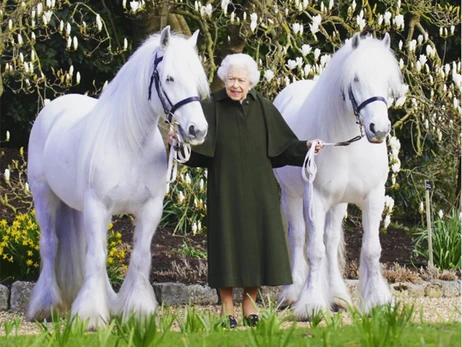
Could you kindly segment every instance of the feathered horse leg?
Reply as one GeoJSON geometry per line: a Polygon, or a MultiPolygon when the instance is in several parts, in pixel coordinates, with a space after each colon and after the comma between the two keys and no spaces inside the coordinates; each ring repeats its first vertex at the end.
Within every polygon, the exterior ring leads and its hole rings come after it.
{"type": "Polygon", "coordinates": [[[142,209],[136,216],[136,222],[133,251],[131,255],[130,262],[126,277],[118,295],[118,301],[116,309],[116,313],[122,313],[124,319],[127,319],[134,312],[138,318],[144,318],[154,313],[158,304],[149,278],[151,265],[151,254],[150,250],[152,238],[161,219],[162,211],[163,195],[151,199],[145,203],[142,209]]]}

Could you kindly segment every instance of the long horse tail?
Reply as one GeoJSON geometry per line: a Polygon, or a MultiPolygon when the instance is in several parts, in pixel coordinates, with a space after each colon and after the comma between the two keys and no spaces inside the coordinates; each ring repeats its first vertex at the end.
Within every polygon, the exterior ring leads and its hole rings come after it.
{"type": "Polygon", "coordinates": [[[57,284],[60,290],[64,307],[70,308],[82,285],[84,278],[85,241],[85,236],[82,213],[69,207],[66,203],[61,202],[58,208],[55,223],[56,236],[58,241],[58,246],[57,250],[55,267],[57,284]]]}

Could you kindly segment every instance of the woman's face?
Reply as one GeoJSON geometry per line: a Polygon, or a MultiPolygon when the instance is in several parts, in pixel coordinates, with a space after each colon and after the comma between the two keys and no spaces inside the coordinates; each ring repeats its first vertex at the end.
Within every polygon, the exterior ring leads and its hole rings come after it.
{"type": "Polygon", "coordinates": [[[232,100],[236,101],[240,101],[244,100],[248,92],[251,88],[250,75],[247,69],[243,67],[235,66],[230,66],[227,77],[225,82],[225,86],[227,94],[232,100]]]}

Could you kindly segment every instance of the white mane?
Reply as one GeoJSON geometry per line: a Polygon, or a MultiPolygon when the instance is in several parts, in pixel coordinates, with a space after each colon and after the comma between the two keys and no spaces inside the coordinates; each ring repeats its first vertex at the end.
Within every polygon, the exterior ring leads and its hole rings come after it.
{"type": "MultiPolygon", "coordinates": [[[[158,98],[154,82],[151,88],[151,100],[148,100],[148,92],[156,54],[161,57],[163,52],[159,49],[160,43],[160,34],[151,36],[142,44],[122,67],[114,78],[103,91],[95,107],[83,120],[85,129],[83,133],[85,137],[81,141],[78,157],[79,180],[79,188],[83,187],[83,180],[92,178],[95,164],[99,157],[104,156],[106,146],[116,143],[119,152],[138,157],[142,154],[143,144],[148,136],[153,136],[160,114],[164,114],[163,110],[158,98]],[[158,110],[157,115],[154,110],[158,110]]],[[[209,96],[209,87],[207,78],[196,51],[185,37],[171,33],[168,45],[163,55],[163,59],[159,66],[160,80],[165,81],[166,74],[175,76],[181,85],[192,86],[193,95],[209,96]]],[[[177,99],[171,95],[172,102],[177,99]]]]}

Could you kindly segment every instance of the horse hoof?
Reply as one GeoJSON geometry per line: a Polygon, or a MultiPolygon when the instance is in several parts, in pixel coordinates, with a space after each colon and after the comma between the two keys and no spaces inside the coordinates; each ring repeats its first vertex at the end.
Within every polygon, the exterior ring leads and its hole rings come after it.
{"type": "Polygon", "coordinates": [[[332,303],[330,309],[333,312],[343,312],[347,311],[346,307],[345,307],[341,305],[336,303],[332,303]]]}

